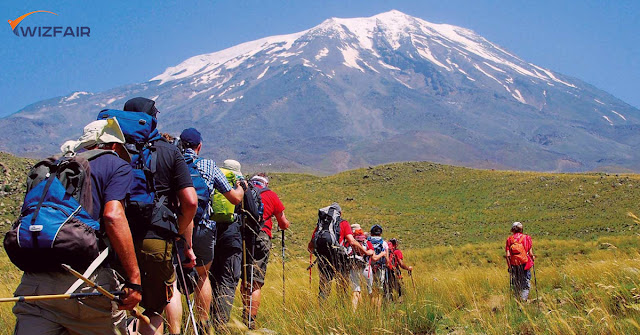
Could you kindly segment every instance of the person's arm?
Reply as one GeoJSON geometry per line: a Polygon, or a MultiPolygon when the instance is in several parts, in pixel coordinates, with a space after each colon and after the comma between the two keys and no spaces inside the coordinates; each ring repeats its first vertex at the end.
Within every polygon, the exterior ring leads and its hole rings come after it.
{"type": "MultiPolygon", "coordinates": [[[[103,210],[102,222],[111,245],[118,257],[126,274],[128,282],[139,285],[141,284],[141,276],[137,261],[132,238],[128,222],[125,214],[123,201],[113,200],[106,203],[103,210]]],[[[140,292],[125,287],[125,296],[122,300],[122,304],[119,307],[120,309],[131,310],[140,302],[142,296],[140,292]]]]}
{"type": "Polygon", "coordinates": [[[244,190],[242,186],[241,188],[241,182],[237,180],[235,188],[231,188],[229,192],[222,193],[229,202],[230,202],[234,205],[238,205],[242,201],[244,194],[244,190]]]}
{"type": "Polygon", "coordinates": [[[412,266],[408,266],[404,263],[403,259],[399,258],[398,259],[399,265],[401,268],[406,270],[410,272],[414,269],[413,268],[412,266]]]}
{"type": "Polygon", "coordinates": [[[285,230],[289,228],[290,224],[284,213],[284,211],[280,211],[282,212],[277,212],[273,215],[275,216],[278,223],[278,225],[281,230],[285,230]]]}
{"type": "Polygon", "coordinates": [[[388,256],[388,252],[389,251],[385,250],[380,253],[376,255],[372,255],[371,259],[374,263],[375,262],[379,260],[384,257],[386,257],[388,256]]]}
{"type": "Polygon", "coordinates": [[[307,250],[311,253],[313,253],[314,249],[314,245],[313,242],[315,235],[317,231],[317,226],[313,231],[311,239],[308,244],[307,250]]]}
{"type": "Polygon", "coordinates": [[[350,246],[355,250],[361,254],[370,255],[364,247],[356,240],[355,239],[352,234],[347,234],[345,237],[350,246]]]}
{"type": "Polygon", "coordinates": [[[178,233],[184,237],[186,244],[185,242],[184,254],[186,259],[190,261],[187,265],[187,263],[183,264],[190,268],[195,266],[195,255],[191,247],[192,245],[193,219],[197,210],[198,202],[197,194],[194,187],[186,187],[178,191],[177,194],[180,204],[180,212],[178,216],[178,233]]]}
{"type": "Polygon", "coordinates": [[[507,265],[509,271],[510,268],[510,258],[509,243],[509,239],[507,239],[505,250],[505,258],[507,265]]]}

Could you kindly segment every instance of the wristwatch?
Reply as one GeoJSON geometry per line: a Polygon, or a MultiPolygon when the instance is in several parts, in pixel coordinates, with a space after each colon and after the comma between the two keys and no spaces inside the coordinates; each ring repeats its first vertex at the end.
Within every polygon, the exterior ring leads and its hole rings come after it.
{"type": "Polygon", "coordinates": [[[142,294],[143,292],[143,290],[142,285],[138,284],[135,284],[128,281],[127,280],[124,284],[124,287],[129,288],[138,292],[142,294]]]}

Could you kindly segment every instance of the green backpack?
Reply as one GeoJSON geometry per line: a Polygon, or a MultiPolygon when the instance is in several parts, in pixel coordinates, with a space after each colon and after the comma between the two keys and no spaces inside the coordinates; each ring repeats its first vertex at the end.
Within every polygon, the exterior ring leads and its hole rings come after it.
{"type": "MultiPolygon", "coordinates": [[[[235,205],[234,205],[226,199],[226,197],[217,190],[215,190],[212,196],[212,214],[209,218],[217,223],[229,223],[233,222],[234,218],[235,205]]],[[[236,179],[235,173],[229,170],[223,168],[219,168],[223,173],[231,185],[235,185],[236,179]]]]}

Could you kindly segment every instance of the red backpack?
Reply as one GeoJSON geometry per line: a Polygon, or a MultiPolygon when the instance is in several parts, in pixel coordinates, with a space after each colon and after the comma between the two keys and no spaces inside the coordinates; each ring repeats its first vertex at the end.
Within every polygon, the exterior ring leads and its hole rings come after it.
{"type": "Polygon", "coordinates": [[[520,239],[516,238],[512,235],[510,238],[511,242],[509,247],[510,255],[510,265],[520,265],[528,263],[528,256],[524,246],[525,235],[520,235],[520,239]]]}

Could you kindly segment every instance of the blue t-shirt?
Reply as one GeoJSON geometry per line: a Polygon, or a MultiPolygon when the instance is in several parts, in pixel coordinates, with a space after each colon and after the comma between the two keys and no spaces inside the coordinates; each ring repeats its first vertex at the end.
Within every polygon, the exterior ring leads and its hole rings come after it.
{"type": "Polygon", "coordinates": [[[125,161],[115,155],[109,154],[104,154],[90,161],[92,184],[93,212],[91,214],[94,219],[99,220],[102,216],[102,212],[105,204],[110,201],[115,200],[124,200],[130,192],[131,185],[133,180],[132,167],[125,161]]]}

